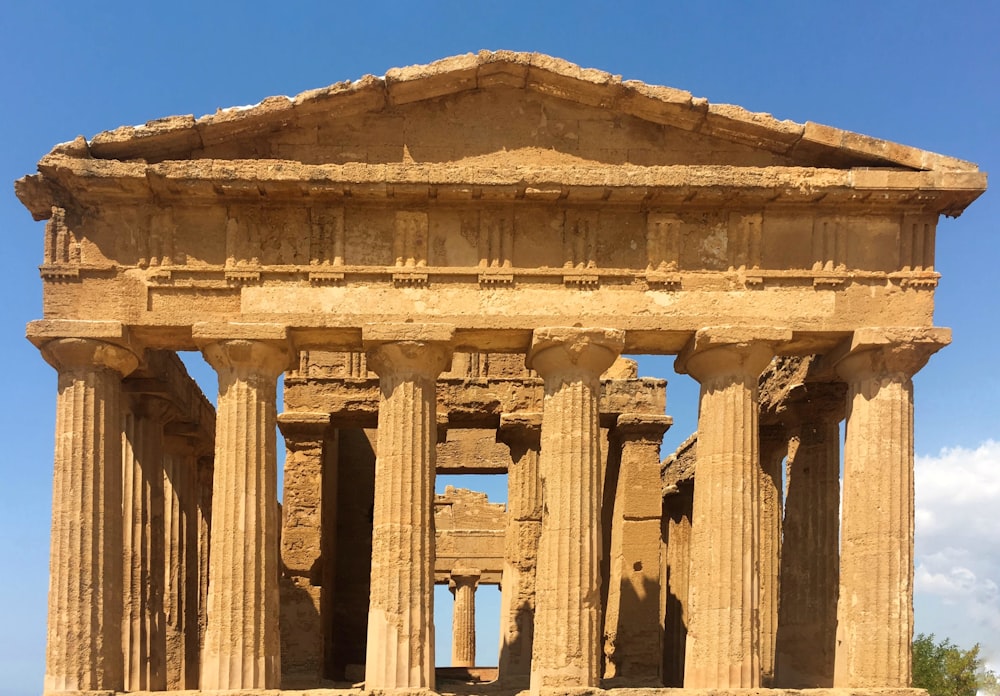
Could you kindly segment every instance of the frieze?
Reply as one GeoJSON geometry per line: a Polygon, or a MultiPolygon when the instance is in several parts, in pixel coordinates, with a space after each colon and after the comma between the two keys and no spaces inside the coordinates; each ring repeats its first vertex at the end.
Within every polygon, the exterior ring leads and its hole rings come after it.
{"type": "Polygon", "coordinates": [[[586,205],[530,201],[507,205],[494,201],[440,202],[416,208],[408,203],[387,208],[343,199],[299,205],[253,203],[216,208],[170,205],[138,209],[116,203],[78,220],[56,209],[46,227],[46,264],[40,268],[48,288],[46,311],[58,317],[78,303],[76,285],[138,282],[146,288],[145,297],[122,304],[123,292],[90,293],[87,304],[96,319],[113,315],[140,322],[205,313],[219,317],[237,312],[353,314],[365,309],[348,304],[365,288],[387,294],[377,302],[411,302],[418,313],[426,303],[420,294],[431,290],[454,293],[451,306],[502,306],[504,312],[522,317],[524,301],[533,316],[541,303],[554,313],[569,296],[557,298],[558,289],[581,295],[581,313],[593,312],[585,297],[593,293],[646,293],[637,303],[649,303],[648,315],[686,313],[712,292],[811,290],[841,293],[847,288],[894,288],[932,296],[938,278],[933,270],[933,215],[899,214],[830,215],[823,211],[776,209],[685,209],[592,202],[586,205]],[[411,293],[404,301],[394,293],[411,293]]]}
{"type": "Polygon", "coordinates": [[[41,270],[42,277],[48,280],[63,280],[77,277],[79,273],[79,266],[81,259],[80,245],[66,221],[66,210],[60,207],[52,206],[51,215],[45,227],[44,248],[44,261],[41,270]]]}

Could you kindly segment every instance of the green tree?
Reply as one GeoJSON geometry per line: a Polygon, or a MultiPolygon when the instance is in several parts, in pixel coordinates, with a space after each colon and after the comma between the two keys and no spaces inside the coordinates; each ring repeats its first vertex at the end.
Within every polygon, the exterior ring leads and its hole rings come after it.
{"type": "Polygon", "coordinates": [[[980,654],[980,645],[976,644],[970,650],[964,650],[954,645],[946,638],[939,642],[935,641],[935,635],[918,634],[912,644],[913,666],[912,686],[927,689],[930,696],[976,696],[977,692],[994,696],[1000,696],[1000,685],[996,674],[986,668],[980,654]]]}

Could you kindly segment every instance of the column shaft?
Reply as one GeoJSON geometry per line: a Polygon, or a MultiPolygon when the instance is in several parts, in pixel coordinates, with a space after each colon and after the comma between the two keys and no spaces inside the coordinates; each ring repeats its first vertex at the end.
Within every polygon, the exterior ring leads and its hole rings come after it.
{"type": "Polygon", "coordinates": [[[701,383],[696,472],[693,507],[690,584],[690,617],[686,647],[685,688],[755,688],[760,685],[759,580],[759,496],[758,411],[757,388],[759,375],[774,354],[770,346],[751,335],[744,339],[724,337],[717,339],[710,333],[699,332],[694,344],[678,359],[680,365],[701,383]]]}
{"type": "Polygon", "coordinates": [[[913,562],[913,387],[911,378],[933,352],[950,341],[950,334],[944,329],[892,329],[856,330],[848,354],[837,363],[837,371],[847,383],[847,414],[844,466],[840,580],[834,684],[835,688],[908,687],[911,677],[913,562]]]}
{"type": "Polygon", "coordinates": [[[549,687],[598,686],[600,676],[601,656],[600,555],[601,462],[599,416],[599,375],[615,361],[624,344],[623,332],[605,329],[537,329],[527,361],[545,380],[540,462],[543,497],[543,513],[536,582],[535,636],[530,684],[533,693],[549,687]]]}
{"type": "Polygon", "coordinates": [[[123,513],[124,609],[122,633],[125,689],[129,691],[156,691],[166,689],[166,624],[164,612],[164,580],[165,562],[163,430],[159,407],[152,398],[137,395],[123,419],[123,513]]]}
{"type": "Polygon", "coordinates": [[[450,349],[440,344],[409,341],[381,344],[368,350],[368,366],[380,375],[381,396],[378,423],[378,451],[376,465],[371,582],[366,661],[366,689],[434,688],[433,568],[435,559],[434,544],[433,501],[437,431],[436,414],[436,378],[450,361],[450,349]]]}
{"type": "Polygon", "coordinates": [[[659,454],[663,435],[671,423],[670,417],[642,414],[621,414],[611,437],[614,446],[620,448],[620,462],[614,496],[611,536],[609,584],[604,628],[605,678],[624,677],[630,686],[661,686],[662,641],[659,609],[661,585],[660,568],[662,497],[659,454]]]}
{"type": "Polygon", "coordinates": [[[163,604],[164,608],[166,641],[166,690],[195,689],[198,683],[198,560],[197,545],[198,541],[196,464],[194,449],[186,438],[172,436],[165,438],[165,453],[163,458],[165,554],[165,588],[163,604]]]}
{"type": "Polygon", "coordinates": [[[760,628],[761,676],[762,685],[768,687],[773,685],[775,665],[775,644],[778,625],[779,603],[779,572],[782,553],[782,461],[787,451],[787,441],[780,426],[760,427],[759,507],[760,525],[760,593],[759,606],[760,628]]]}
{"type": "Polygon", "coordinates": [[[207,615],[210,561],[213,481],[214,475],[214,456],[209,456],[198,457],[197,468],[197,506],[197,585],[198,597],[197,604],[199,683],[200,683],[201,662],[207,627],[207,615]]]}
{"type": "Polygon", "coordinates": [[[219,374],[219,390],[213,490],[208,617],[202,660],[201,690],[278,688],[280,681],[278,606],[278,578],[276,462],[276,379],[288,362],[284,347],[278,343],[239,339],[214,342],[202,348],[206,358],[219,374]]]}
{"type": "Polygon", "coordinates": [[[691,526],[693,498],[692,486],[685,484],[664,498],[665,551],[664,572],[665,594],[664,603],[663,684],[669,687],[682,687],[684,683],[684,669],[688,623],[690,619],[689,599],[691,526]]]}
{"type": "Polygon", "coordinates": [[[840,436],[838,424],[843,408],[843,385],[811,385],[805,388],[805,398],[793,401],[785,407],[790,434],[788,450],[786,511],[784,519],[779,618],[776,646],[775,685],[784,688],[819,688],[832,686],[837,623],[836,612],[838,591],[840,510],[840,436]]]}
{"type": "Polygon", "coordinates": [[[182,512],[185,520],[184,531],[184,542],[183,615],[185,650],[185,683],[189,689],[196,689],[200,681],[201,624],[200,552],[199,548],[200,532],[199,509],[198,457],[196,453],[186,457],[186,493],[182,502],[182,512]]]}
{"type": "Polygon", "coordinates": [[[284,413],[279,420],[287,450],[284,473],[283,516],[281,542],[282,577],[281,586],[281,651],[284,688],[299,686],[306,688],[314,686],[323,677],[324,655],[324,633],[321,617],[322,588],[334,581],[322,575],[323,507],[329,504],[324,498],[324,439],[331,420],[329,414],[311,413],[284,413]]]}
{"type": "Polygon", "coordinates": [[[505,685],[526,687],[530,674],[534,627],[536,561],[541,530],[542,506],[538,466],[540,439],[541,413],[502,414],[497,439],[510,446],[511,460],[508,470],[508,518],[505,536],[505,555],[502,579],[501,614],[501,639],[499,669],[499,677],[505,685]]]}
{"type": "Polygon", "coordinates": [[[452,667],[475,667],[476,649],[475,594],[480,574],[477,569],[463,569],[452,571],[449,586],[454,597],[453,618],[452,667]]]}
{"type": "Polygon", "coordinates": [[[121,647],[122,605],[122,520],[120,515],[122,487],[120,390],[122,376],[136,368],[137,360],[130,352],[113,345],[86,339],[56,339],[42,346],[43,357],[58,370],[54,472],[46,660],[44,692],[99,690],[121,690],[124,685],[121,647]]]}
{"type": "Polygon", "coordinates": [[[912,636],[912,527],[913,523],[912,412],[912,384],[908,377],[868,375],[849,382],[844,486],[840,616],[836,676],[837,686],[866,687],[885,686],[906,687],[910,680],[910,643],[912,636]]]}

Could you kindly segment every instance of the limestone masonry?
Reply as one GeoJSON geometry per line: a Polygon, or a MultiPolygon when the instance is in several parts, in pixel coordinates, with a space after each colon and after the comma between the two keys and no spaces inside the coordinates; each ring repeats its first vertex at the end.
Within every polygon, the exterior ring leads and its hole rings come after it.
{"type": "Polygon", "coordinates": [[[913,557],[913,376],[951,336],[933,320],[935,230],[940,215],[957,216],[985,190],[987,176],[970,163],[813,123],[800,125],[533,54],[480,52],[204,116],[171,117],[57,145],[15,189],[36,220],[44,220],[43,318],[28,325],[27,335],[58,373],[45,695],[194,690],[247,694],[306,689],[402,692],[581,694],[605,688],[638,695],[671,686],[723,694],[811,689],[824,694],[910,696],[913,557]],[[661,465],[659,451],[667,427],[665,381],[637,376],[634,354],[677,355],[676,369],[701,383],[698,432],[661,465]],[[481,585],[501,586],[500,653],[494,666],[475,665],[475,596],[481,585]],[[433,585],[447,584],[455,598],[451,670],[435,671],[433,585]],[[506,474],[508,504],[452,486],[435,496],[435,473],[506,474]],[[216,410],[189,377],[175,352],[200,350],[220,379],[216,410]],[[277,428],[286,448],[282,505],[277,494],[277,428]],[[277,414],[276,384],[284,373],[284,406],[277,414]]]}

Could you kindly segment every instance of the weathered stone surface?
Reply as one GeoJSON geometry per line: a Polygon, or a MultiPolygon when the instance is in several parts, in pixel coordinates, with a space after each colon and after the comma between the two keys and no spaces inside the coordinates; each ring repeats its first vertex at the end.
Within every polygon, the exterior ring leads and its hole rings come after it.
{"type": "Polygon", "coordinates": [[[600,674],[600,629],[601,623],[599,557],[600,530],[595,511],[600,509],[601,458],[599,441],[598,404],[599,376],[616,360],[625,342],[621,331],[605,329],[547,328],[536,331],[526,363],[544,378],[546,395],[543,405],[540,467],[543,495],[543,511],[536,578],[535,635],[530,683],[533,694],[546,687],[598,686],[600,674]]]}
{"type": "Polygon", "coordinates": [[[121,449],[120,380],[137,366],[137,359],[129,350],[89,338],[63,338],[41,344],[42,355],[58,372],[58,387],[53,494],[53,511],[45,691],[121,690],[124,684],[121,642],[122,603],[121,518],[105,511],[121,509],[121,449]]]}
{"type": "MultiPolygon", "coordinates": [[[[289,357],[284,343],[243,338],[219,341],[212,330],[202,352],[219,375],[219,391],[213,492],[209,590],[200,686],[203,690],[278,688],[280,679],[280,655],[277,538],[279,528],[276,502],[276,379],[288,367],[289,357]]],[[[256,335],[248,328],[238,333],[256,335]]]]}
{"type": "Polygon", "coordinates": [[[455,568],[476,568],[478,577],[477,584],[500,584],[504,566],[504,539],[508,521],[508,515],[503,504],[490,503],[486,494],[464,489],[458,489],[448,485],[443,495],[435,495],[434,506],[435,550],[435,582],[446,583],[450,581],[455,568]]]}
{"type": "Polygon", "coordinates": [[[529,684],[533,646],[537,559],[542,520],[542,500],[539,470],[540,431],[542,418],[539,412],[523,412],[515,414],[502,414],[496,437],[509,447],[508,490],[508,515],[506,532],[501,604],[501,634],[499,664],[499,673],[504,685],[524,687],[529,684]]]}
{"type": "Polygon", "coordinates": [[[761,682],[763,686],[775,686],[775,644],[778,627],[780,563],[782,553],[782,523],[783,506],[782,463],[789,447],[782,428],[771,426],[759,426],[758,508],[759,532],[759,606],[758,610],[761,660],[761,682]]]}
{"type": "Polygon", "coordinates": [[[201,443],[197,439],[175,434],[168,424],[164,434],[164,485],[165,577],[164,612],[166,623],[166,681],[168,690],[198,688],[200,659],[199,622],[199,595],[198,502],[199,494],[197,460],[201,443]]]}
{"type": "Polygon", "coordinates": [[[122,640],[125,658],[124,665],[125,689],[131,691],[143,690],[158,691],[166,689],[166,668],[167,630],[164,606],[165,555],[164,498],[163,405],[159,400],[136,398],[123,416],[123,539],[124,585],[122,640]]]}
{"type": "Polygon", "coordinates": [[[836,639],[840,528],[840,422],[844,411],[844,389],[842,384],[811,384],[797,386],[785,405],[788,436],[787,487],[780,576],[781,580],[775,655],[775,685],[800,688],[833,686],[836,639]]]}
{"type": "Polygon", "coordinates": [[[840,575],[837,621],[837,643],[834,686],[845,687],[907,686],[911,678],[910,642],[913,634],[912,594],[913,590],[913,391],[911,378],[933,352],[950,342],[950,334],[873,329],[855,334],[849,353],[837,364],[837,369],[848,385],[840,575]],[[881,582],[871,583],[872,572],[881,582]]]}
{"type": "Polygon", "coordinates": [[[609,462],[605,485],[607,491],[614,479],[614,507],[612,515],[609,573],[604,628],[605,679],[625,679],[635,685],[661,685],[662,627],[660,614],[662,493],[660,484],[659,453],[663,435],[673,422],[666,415],[624,414],[618,417],[616,426],[609,436],[612,445],[620,449],[617,472],[613,472],[609,462]]]}
{"type": "Polygon", "coordinates": [[[281,648],[282,686],[298,683],[312,685],[324,677],[324,629],[321,621],[323,594],[332,591],[333,579],[324,577],[323,569],[324,511],[329,508],[327,478],[336,477],[336,472],[324,469],[324,447],[330,432],[330,414],[286,413],[278,416],[278,424],[284,437],[286,449],[281,534],[281,648]]]}
{"type": "Polygon", "coordinates": [[[452,665],[458,667],[469,667],[475,665],[476,649],[475,605],[475,594],[480,578],[479,568],[457,566],[450,574],[449,588],[454,596],[452,652],[452,665]]]}
{"type": "Polygon", "coordinates": [[[668,687],[683,687],[684,680],[687,634],[689,621],[691,552],[691,525],[693,501],[692,484],[688,481],[681,485],[675,485],[664,495],[661,525],[662,539],[664,543],[661,595],[662,601],[661,615],[664,627],[663,646],[663,684],[668,687]]]}
{"type": "Polygon", "coordinates": [[[692,526],[689,598],[691,620],[688,625],[684,686],[689,688],[726,687],[750,688],[760,686],[759,585],[759,460],[757,430],[757,379],[774,353],[767,340],[779,340],[782,331],[764,328],[751,336],[727,327],[699,332],[678,366],[700,381],[699,435],[692,526]]]}
{"type": "Polygon", "coordinates": [[[208,115],[171,117],[58,145],[15,190],[43,228],[43,319],[28,325],[28,336],[60,371],[46,692],[193,687],[243,693],[362,679],[370,691],[433,689],[432,585],[474,558],[480,583],[504,583],[500,687],[546,693],[598,693],[600,686],[666,683],[737,694],[762,685],[847,687],[815,693],[908,694],[912,586],[912,375],[949,335],[933,325],[936,227],[940,214],[957,216],[985,190],[986,175],[970,163],[813,123],[797,124],[534,54],[483,51],[208,115]],[[665,382],[640,378],[622,353],[678,354],[677,367],[701,381],[700,442],[689,441],[657,479],[655,437],[627,435],[638,424],[664,421],[665,382]],[[506,514],[480,503],[481,518],[434,536],[436,468],[453,472],[508,472],[510,503],[506,514]],[[848,382],[842,563],[835,578],[837,414],[812,418],[813,394],[848,382]],[[174,351],[201,349],[220,375],[219,419],[180,368],[174,351]],[[283,426],[289,448],[282,540],[275,501],[275,381],[287,369],[283,426]],[[779,461],[788,445],[788,504],[782,521],[779,461]],[[836,651],[832,651],[834,585],[839,584],[836,651]],[[757,382],[771,354],[782,356],[757,382]],[[868,583],[873,566],[887,582],[868,583]]]}
{"type": "MultiPolygon", "coordinates": [[[[392,335],[376,332],[376,343],[368,352],[368,365],[380,375],[379,441],[376,468],[372,564],[365,681],[367,688],[434,688],[433,566],[434,553],[433,520],[434,455],[436,439],[436,378],[450,364],[451,352],[447,342],[435,341],[440,332],[429,329],[430,341],[412,340],[382,342],[392,335]]],[[[424,331],[407,335],[424,336],[424,331]]]]}

